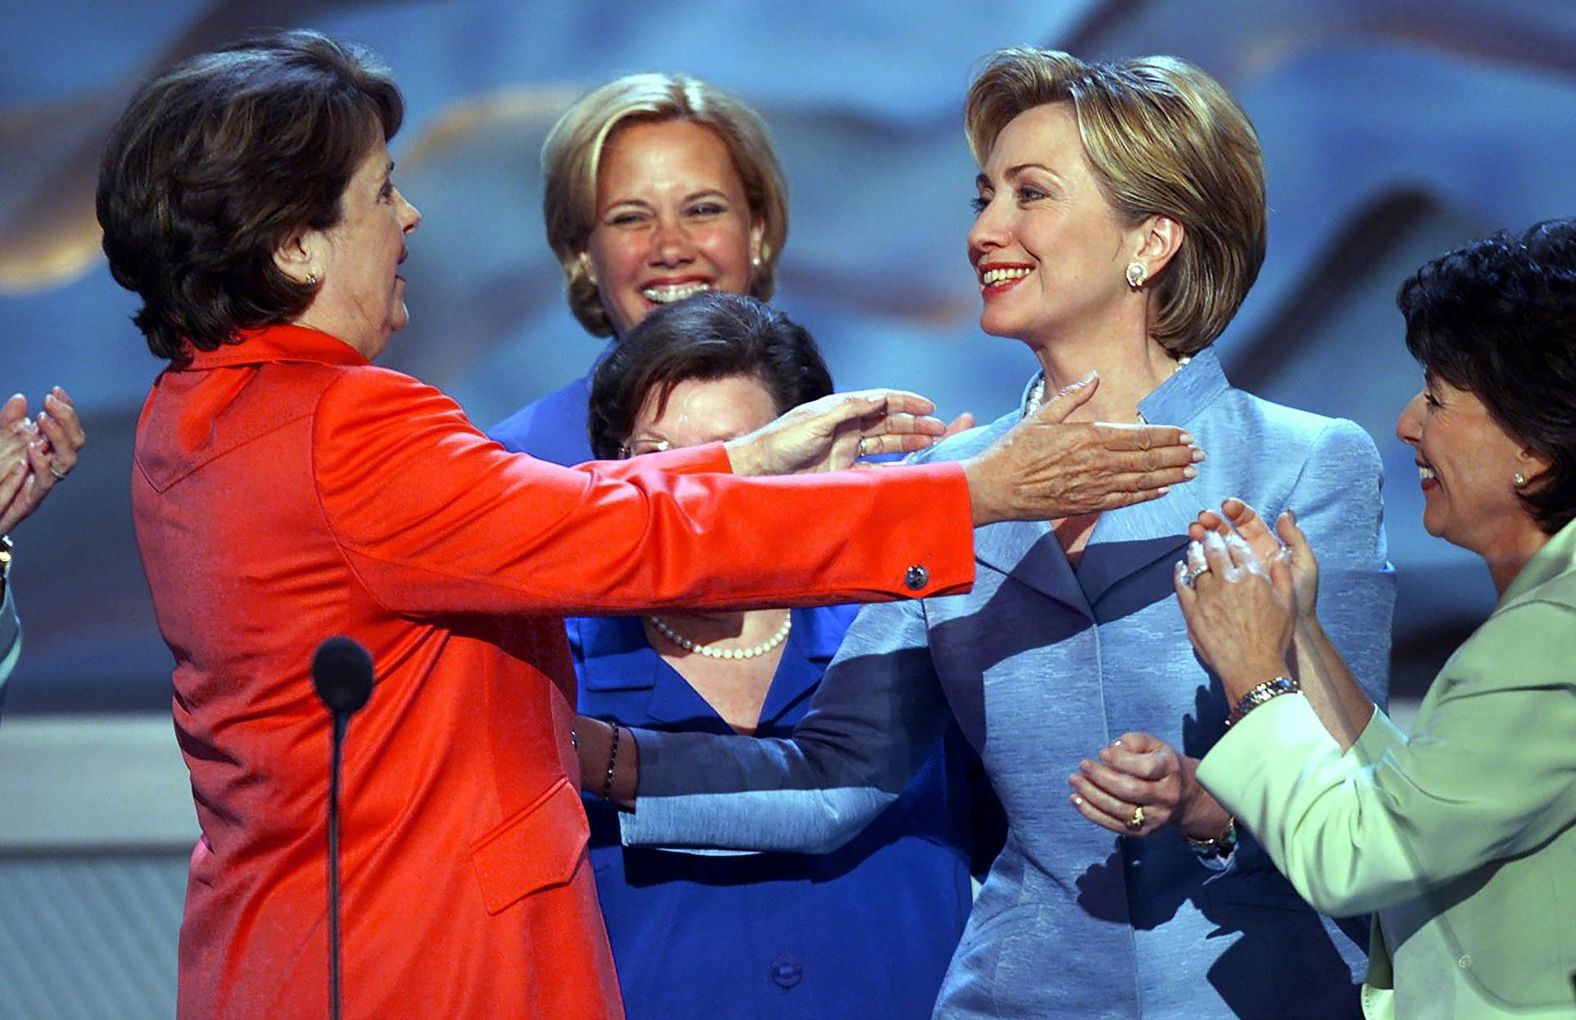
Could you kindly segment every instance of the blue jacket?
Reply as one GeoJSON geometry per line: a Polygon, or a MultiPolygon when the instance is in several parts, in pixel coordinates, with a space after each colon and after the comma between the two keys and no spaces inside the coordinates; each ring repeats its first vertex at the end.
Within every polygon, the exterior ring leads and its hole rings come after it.
{"type": "MultiPolygon", "coordinates": [[[[1146,420],[1185,426],[1209,455],[1196,479],[1158,500],[1101,515],[1075,571],[1044,522],[993,524],[976,532],[977,581],[970,595],[864,608],[791,742],[640,733],[641,779],[637,810],[620,818],[626,843],[824,849],[845,840],[902,790],[922,748],[954,717],[980,753],[1009,818],[1007,844],[984,883],[937,1006],[943,1017],[1336,1017],[1357,1015],[1364,929],[1342,930],[1307,907],[1259,847],[1245,840],[1222,871],[1197,860],[1174,829],[1143,839],[1117,836],[1086,821],[1070,804],[1066,777],[1103,745],[1127,730],[1145,730],[1200,758],[1222,735],[1227,708],[1221,686],[1195,659],[1172,588],[1172,574],[1196,511],[1237,495],[1271,517],[1291,505],[1321,556],[1321,616],[1361,683],[1383,704],[1394,588],[1381,530],[1380,463],[1372,441],[1358,426],[1270,404],[1230,387],[1212,351],[1205,350],[1141,402],[1146,420]]],[[[976,453],[1015,424],[1017,413],[939,446],[935,456],[961,458],[976,453]]]]}
{"type": "MultiPolygon", "coordinates": [[[[972,904],[969,864],[972,825],[963,756],[934,753],[898,799],[852,841],[834,853],[707,856],[619,845],[616,812],[594,797],[584,798],[591,825],[591,856],[625,1005],[630,1020],[688,1018],[927,1018],[972,904]]],[[[731,733],[726,721],[649,646],[638,618],[571,618],[568,628],[580,685],[581,712],[648,728],[731,733]]],[[[761,713],[759,735],[786,737],[802,716],[856,609],[838,606],[793,611],[793,627],[761,713]]]]}
{"type": "MultiPolygon", "coordinates": [[[[726,858],[619,848],[615,816],[593,798],[584,798],[592,830],[592,858],[627,1015],[633,1020],[712,1015],[716,1017],[919,1018],[928,1015],[971,904],[970,869],[982,875],[1002,846],[1006,823],[977,756],[953,725],[900,802],[855,843],[832,855],[773,854],[726,858]]],[[[642,726],[728,734],[730,727],[651,649],[636,618],[580,618],[566,621],[580,684],[580,712],[642,726]]],[[[801,716],[856,609],[844,606],[794,612],[794,626],[759,722],[761,735],[786,736],[801,716]]],[[[592,459],[586,429],[589,374],[515,412],[488,433],[507,448],[568,465],[592,459]]]]}
{"type": "Polygon", "coordinates": [[[588,374],[524,406],[488,430],[488,435],[512,452],[523,452],[544,460],[570,467],[592,460],[587,423],[591,378],[588,374]]]}

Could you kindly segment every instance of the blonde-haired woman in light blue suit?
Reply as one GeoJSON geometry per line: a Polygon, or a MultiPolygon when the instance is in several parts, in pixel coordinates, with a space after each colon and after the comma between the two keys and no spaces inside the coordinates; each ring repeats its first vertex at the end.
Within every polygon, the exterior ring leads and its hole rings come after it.
{"type": "Polygon", "coordinates": [[[1576,308],[1576,222],[1564,219],[1472,244],[1431,261],[1403,285],[1398,300],[1407,322],[1407,345],[1424,369],[1425,389],[1402,411],[1396,434],[1416,452],[1427,531],[1483,556],[1500,598],[1489,618],[1449,659],[1423,701],[1410,738],[1369,702],[1323,636],[1315,611],[1317,566],[1304,535],[1286,514],[1276,524],[1285,552],[1263,522],[1240,501],[1223,507],[1236,533],[1216,515],[1204,515],[1201,538],[1177,567],[1177,592],[1195,645],[1225,684],[1237,722],[1204,758],[1197,777],[1254,834],[1310,904],[1331,914],[1376,913],[1363,1003],[1369,1017],[1489,1018],[1576,1017],[1576,308]]]}

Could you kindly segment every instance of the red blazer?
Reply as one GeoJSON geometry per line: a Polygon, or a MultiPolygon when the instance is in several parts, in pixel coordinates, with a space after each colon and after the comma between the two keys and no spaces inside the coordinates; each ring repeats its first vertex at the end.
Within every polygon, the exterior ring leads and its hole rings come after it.
{"type": "Polygon", "coordinates": [[[133,481],[134,521],[162,632],[175,657],[173,712],[203,834],[193,852],[180,945],[180,1017],[326,1016],[326,797],[330,723],[309,682],[310,654],[326,635],[348,633],[372,650],[378,678],[370,703],[349,725],[342,795],[344,998],[347,1017],[618,1017],[622,1010],[585,851],[587,833],[570,742],[574,681],[559,615],[680,605],[741,606],[943,594],[971,584],[973,567],[966,484],[955,465],[767,480],[734,479],[720,446],[566,469],[505,452],[474,428],[454,401],[409,377],[373,367],[344,342],[302,327],[271,327],[158,377],[139,420],[133,481]],[[909,590],[915,564],[928,570],[929,582],[909,590]]]}

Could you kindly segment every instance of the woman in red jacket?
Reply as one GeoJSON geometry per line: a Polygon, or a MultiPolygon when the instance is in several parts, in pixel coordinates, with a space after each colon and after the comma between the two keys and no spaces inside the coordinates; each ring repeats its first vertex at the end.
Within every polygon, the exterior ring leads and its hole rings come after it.
{"type": "Polygon", "coordinates": [[[180,949],[180,1015],[274,1017],[325,1013],[325,800],[329,721],[307,678],[311,651],[326,634],[348,633],[373,651],[379,687],[351,731],[344,772],[344,1001],[351,1016],[605,1017],[622,1012],[589,869],[571,736],[573,677],[559,615],[939,595],[972,581],[971,523],[1133,501],[1183,477],[1194,454],[1179,431],[1057,424],[1093,387],[1070,393],[1013,439],[966,465],[761,481],[734,476],[848,465],[855,449],[908,449],[941,429],[911,395],[827,398],[743,439],[614,464],[562,469],[501,450],[442,393],[370,363],[407,319],[399,267],[420,217],[393,184],[387,145],[403,116],[399,90],[369,56],[304,31],[253,41],[187,61],[141,89],[112,133],[101,168],[97,209],[114,278],[144,300],[134,320],[168,368],[155,382],[139,422],[132,487],[136,531],[162,632],[175,657],[174,714],[202,833],[192,858],[180,949]]]}

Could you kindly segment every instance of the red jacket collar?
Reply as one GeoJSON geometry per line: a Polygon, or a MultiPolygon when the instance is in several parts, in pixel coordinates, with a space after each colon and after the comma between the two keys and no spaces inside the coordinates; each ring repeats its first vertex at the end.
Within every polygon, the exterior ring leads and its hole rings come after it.
{"type": "Polygon", "coordinates": [[[203,370],[235,365],[277,362],[307,362],[353,366],[369,364],[368,359],[348,344],[330,335],[308,327],[284,324],[239,332],[240,342],[221,346],[215,351],[194,350],[190,370],[203,370]]]}

